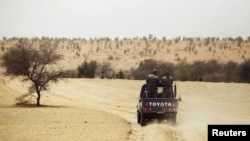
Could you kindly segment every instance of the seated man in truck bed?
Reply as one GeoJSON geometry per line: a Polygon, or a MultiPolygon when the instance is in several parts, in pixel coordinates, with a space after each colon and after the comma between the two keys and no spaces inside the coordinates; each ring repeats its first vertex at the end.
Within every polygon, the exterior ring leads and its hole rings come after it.
{"type": "Polygon", "coordinates": [[[140,98],[146,98],[147,88],[147,84],[144,84],[141,88],[140,94],[140,98]]]}
{"type": "Polygon", "coordinates": [[[174,98],[174,95],[172,87],[173,81],[172,77],[170,76],[168,71],[166,71],[164,76],[162,77],[161,84],[163,87],[162,99],[163,98],[174,98]]]}

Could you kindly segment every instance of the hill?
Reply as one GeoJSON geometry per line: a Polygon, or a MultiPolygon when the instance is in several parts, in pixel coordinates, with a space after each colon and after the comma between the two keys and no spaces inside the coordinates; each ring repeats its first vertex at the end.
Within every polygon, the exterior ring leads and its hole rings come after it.
{"type": "Polygon", "coordinates": [[[225,63],[229,61],[233,61],[239,63],[243,62],[245,60],[250,58],[250,39],[245,40],[240,37],[234,38],[226,38],[220,39],[215,37],[199,38],[184,38],[166,39],[167,38],[158,39],[149,34],[149,37],[143,37],[127,38],[121,39],[117,38],[113,39],[107,38],[100,38],[90,39],[76,38],[72,39],[64,38],[49,38],[45,37],[39,38],[12,38],[0,40],[0,58],[6,50],[21,41],[28,40],[34,47],[45,46],[49,46],[57,48],[60,53],[64,56],[64,60],[59,64],[63,69],[74,70],[85,60],[89,61],[94,60],[98,62],[108,61],[116,71],[123,70],[130,70],[131,68],[135,68],[139,66],[140,62],[146,59],[152,59],[159,60],[176,64],[181,61],[185,61],[189,63],[196,61],[207,61],[213,59],[217,60],[219,62],[225,63]]]}

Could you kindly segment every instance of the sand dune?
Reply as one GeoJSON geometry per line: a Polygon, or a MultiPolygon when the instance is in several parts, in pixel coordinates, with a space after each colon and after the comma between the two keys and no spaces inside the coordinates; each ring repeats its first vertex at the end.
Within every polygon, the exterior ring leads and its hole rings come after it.
{"type": "Polygon", "coordinates": [[[147,141],[154,140],[163,141],[167,140],[176,141],[207,141],[207,124],[250,124],[250,98],[249,94],[250,88],[250,84],[232,83],[217,83],[195,82],[176,82],[178,89],[178,94],[182,99],[179,104],[179,111],[177,115],[177,123],[174,127],[164,122],[160,124],[156,121],[142,127],[136,122],[136,108],[140,87],[145,81],[125,80],[111,80],[89,79],[69,79],[52,86],[49,92],[43,93],[41,104],[51,105],[50,107],[36,108],[17,108],[12,106],[14,102],[14,97],[26,92],[27,84],[22,84],[18,79],[10,80],[6,78],[1,78],[0,109],[0,138],[10,141],[23,140],[59,140],[63,141],[72,140],[118,140],[147,141]]]}

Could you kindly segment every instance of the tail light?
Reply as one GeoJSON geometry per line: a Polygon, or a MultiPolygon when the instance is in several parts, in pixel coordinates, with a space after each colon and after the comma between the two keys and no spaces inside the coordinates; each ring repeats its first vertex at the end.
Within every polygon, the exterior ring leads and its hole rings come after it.
{"type": "Polygon", "coordinates": [[[149,107],[145,107],[144,106],[143,111],[150,111],[153,110],[149,107]]]}
{"type": "Polygon", "coordinates": [[[176,107],[170,107],[168,110],[171,112],[173,112],[177,111],[176,107]]]}

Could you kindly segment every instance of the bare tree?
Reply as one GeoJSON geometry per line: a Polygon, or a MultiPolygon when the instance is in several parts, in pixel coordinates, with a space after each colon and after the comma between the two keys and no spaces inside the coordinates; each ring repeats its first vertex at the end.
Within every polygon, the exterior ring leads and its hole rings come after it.
{"type": "Polygon", "coordinates": [[[57,82],[62,74],[62,70],[53,70],[53,65],[62,58],[62,56],[56,53],[55,49],[53,49],[49,47],[41,47],[38,49],[33,48],[27,41],[25,42],[21,42],[15,46],[11,48],[4,54],[3,61],[3,66],[6,67],[6,75],[10,75],[14,77],[18,76],[22,76],[23,77],[22,81],[30,81],[32,82],[30,87],[29,88],[29,93],[31,93],[36,92],[37,96],[37,106],[40,106],[41,91],[45,91],[48,90],[50,81],[51,82],[57,82]]]}
{"type": "Polygon", "coordinates": [[[114,74],[114,72],[112,68],[110,63],[105,61],[102,63],[98,63],[96,73],[101,79],[104,79],[105,77],[108,78],[112,78],[114,74]]]}

